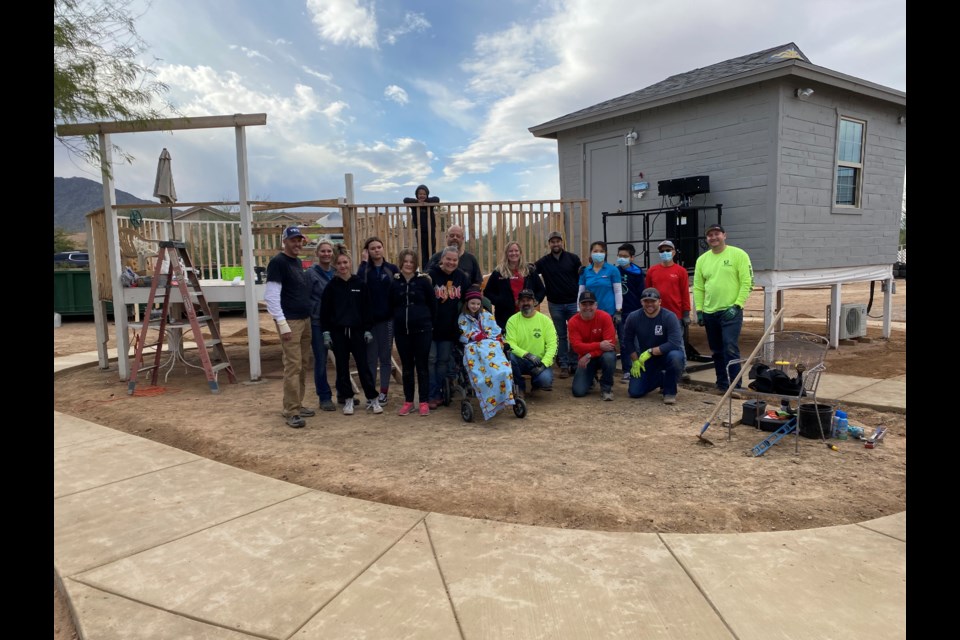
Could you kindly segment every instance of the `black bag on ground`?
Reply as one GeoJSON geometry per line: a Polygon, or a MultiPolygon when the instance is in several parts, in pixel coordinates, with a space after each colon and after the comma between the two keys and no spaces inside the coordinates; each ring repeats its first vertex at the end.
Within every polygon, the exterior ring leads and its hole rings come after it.
{"type": "Polygon", "coordinates": [[[784,372],[778,369],[772,369],[766,364],[755,364],[749,374],[749,378],[755,380],[747,386],[752,390],[764,393],[771,393],[795,396],[801,396],[806,395],[799,373],[796,378],[791,378],[784,372]]]}

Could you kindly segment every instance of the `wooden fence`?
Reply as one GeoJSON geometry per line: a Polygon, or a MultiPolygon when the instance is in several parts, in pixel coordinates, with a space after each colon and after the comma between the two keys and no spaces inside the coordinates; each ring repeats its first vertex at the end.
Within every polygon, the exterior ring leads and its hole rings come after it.
{"type": "MultiPolygon", "coordinates": [[[[476,256],[484,274],[490,273],[500,261],[505,243],[519,241],[526,261],[533,262],[548,250],[547,237],[553,230],[563,232],[567,249],[584,257],[588,248],[589,209],[587,200],[536,200],[493,202],[453,202],[434,205],[436,219],[435,242],[438,250],[444,246],[446,231],[454,224],[464,229],[468,250],[476,256]]],[[[123,263],[142,273],[152,273],[154,258],[142,254],[159,241],[175,239],[185,242],[194,264],[200,271],[201,278],[221,278],[220,268],[241,266],[240,220],[178,220],[172,223],[169,219],[143,218],[138,229],[132,226],[129,216],[118,212],[116,219],[121,241],[120,253],[123,263]]],[[[418,249],[419,234],[412,224],[413,209],[408,204],[339,204],[343,222],[342,227],[301,225],[302,232],[311,239],[302,256],[306,265],[314,260],[313,247],[318,236],[332,236],[349,247],[357,263],[366,237],[377,236],[384,242],[386,258],[393,263],[402,248],[418,249]]],[[[275,220],[255,221],[252,226],[255,265],[264,267],[282,248],[282,230],[291,223],[275,220]]],[[[99,298],[107,301],[113,297],[108,275],[108,259],[104,210],[88,213],[93,233],[91,250],[96,253],[96,263],[102,267],[97,275],[99,298]]],[[[287,208],[296,208],[297,202],[287,208]]]]}

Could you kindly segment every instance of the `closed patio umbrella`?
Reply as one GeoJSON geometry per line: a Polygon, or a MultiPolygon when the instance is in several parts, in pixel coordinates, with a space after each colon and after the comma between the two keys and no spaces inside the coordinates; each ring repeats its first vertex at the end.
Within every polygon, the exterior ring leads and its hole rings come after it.
{"type": "MultiPolygon", "coordinates": [[[[171,168],[171,156],[167,149],[163,148],[159,158],[156,178],[153,196],[158,198],[161,203],[175,203],[177,199],[171,168]]],[[[172,240],[176,240],[173,216],[173,207],[171,206],[169,210],[171,222],[171,228],[172,240]]]]}

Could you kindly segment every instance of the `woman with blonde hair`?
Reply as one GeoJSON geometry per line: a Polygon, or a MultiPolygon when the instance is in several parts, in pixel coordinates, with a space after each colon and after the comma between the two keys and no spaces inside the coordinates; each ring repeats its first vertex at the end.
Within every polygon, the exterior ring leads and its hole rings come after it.
{"type": "Polygon", "coordinates": [[[518,311],[517,298],[520,291],[528,288],[534,292],[537,305],[545,298],[545,287],[534,264],[525,262],[521,246],[517,241],[511,241],[505,245],[501,261],[489,277],[483,292],[493,305],[495,319],[501,330],[505,330],[507,322],[512,315],[518,311]]]}

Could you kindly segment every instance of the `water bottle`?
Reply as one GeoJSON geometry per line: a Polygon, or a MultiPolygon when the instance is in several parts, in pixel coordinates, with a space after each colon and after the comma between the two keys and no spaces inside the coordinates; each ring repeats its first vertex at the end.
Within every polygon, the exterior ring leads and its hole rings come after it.
{"type": "Polygon", "coordinates": [[[834,438],[841,440],[848,440],[848,422],[847,415],[844,411],[836,410],[833,424],[834,430],[834,438]]]}

